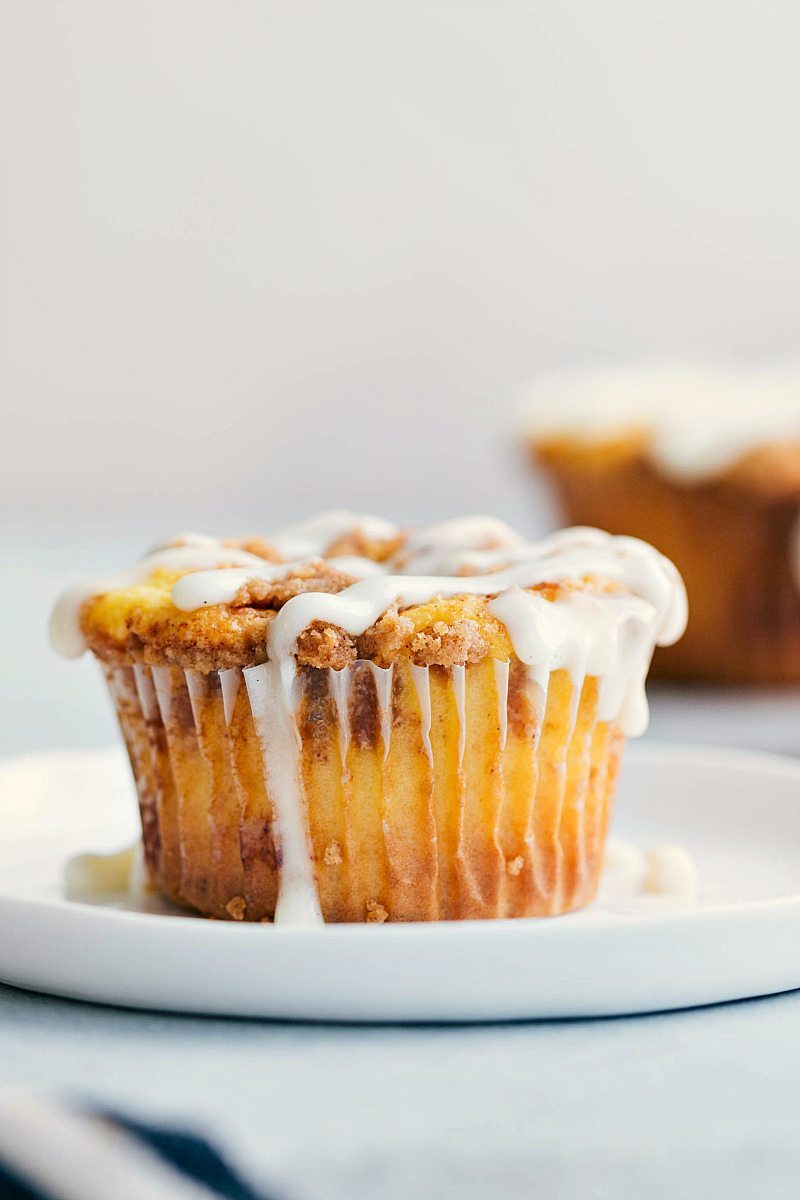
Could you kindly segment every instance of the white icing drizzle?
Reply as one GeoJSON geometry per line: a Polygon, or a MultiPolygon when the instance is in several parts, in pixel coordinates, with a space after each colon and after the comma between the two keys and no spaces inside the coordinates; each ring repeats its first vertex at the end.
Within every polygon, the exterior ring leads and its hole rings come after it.
{"type": "MultiPolygon", "coordinates": [[[[261,747],[275,819],[280,868],[275,922],[318,922],[321,918],[300,767],[300,739],[294,715],[297,637],[313,622],[329,623],[358,638],[394,605],[403,608],[457,595],[487,596],[489,613],[505,626],[515,654],[527,668],[532,696],[543,714],[550,674],[559,668],[569,672],[578,696],[588,674],[599,678],[599,719],[617,719],[627,733],[641,732],[648,716],[643,682],[655,643],[668,644],[680,637],[686,622],[686,596],[680,577],[670,562],[645,543],[591,529],[569,529],[531,545],[501,523],[482,517],[444,523],[410,537],[385,567],[352,555],[325,560],[357,581],[337,594],[306,592],[287,600],[269,624],[262,665],[220,672],[225,719],[230,722],[243,675],[261,747]],[[552,601],[530,590],[538,584],[588,581],[584,590],[566,589],[552,601]]],[[[230,602],[248,580],[277,580],[301,568],[326,566],[316,555],[354,529],[369,538],[393,538],[395,527],[376,519],[332,512],[293,527],[270,542],[290,560],[279,565],[199,535],[183,535],[176,545],[159,548],[128,572],[69,590],[56,605],[51,628],[56,647],[69,656],[84,648],[79,623],[80,605],[91,595],[144,583],[155,570],[184,572],[172,587],[173,604],[187,611],[230,602]]],[[[153,711],[153,691],[164,721],[170,719],[171,668],[154,667],[149,691],[141,668],[135,675],[144,712],[153,711]]],[[[349,700],[352,671],[329,671],[330,694],[336,707],[343,763],[350,741],[349,700]]],[[[370,664],[378,698],[384,754],[389,752],[392,717],[392,671],[370,664]]],[[[432,764],[430,683],[428,668],[409,666],[419,701],[423,744],[432,764]]],[[[450,672],[459,720],[459,767],[466,748],[466,671],[457,664],[450,672]]],[[[494,661],[501,743],[506,743],[509,663],[494,661]]],[[[187,673],[193,707],[204,680],[187,673]]]]}
{"type": "Polygon", "coordinates": [[[508,730],[508,696],[510,665],[508,661],[494,660],[494,668],[498,707],[498,715],[500,734],[500,745],[501,751],[505,750],[508,730]]]}
{"type": "Polygon", "coordinates": [[[643,732],[647,724],[647,705],[643,685],[654,645],[650,631],[652,616],[651,605],[637,597],[617,594],[599,597],[586,592],[569,592],[555,604],[536,594],[514,587],[489,602],[489,610],[505,625],[518,658],[534,670],[537,683],[544,687],[551,670],[563,669],[568,672],[578,694],[588,674],[599,679],[598,718],[608,721],[619,714],[627,733],[634,736],[643,732]]]}
{"type": "Polygon", "coordinates": [[[318,514],[291,526],[270,537],[270,543],[284,559],[293,559],[321,555],[338,540],[348,534],[360,534],[369,539],[379,541],[392,539],[400,532],[397,526],[379,517],[357,514],[344,510],[333,510],[318,514]]]}
{"type": "MultiPolygon", "coordinates": [[[[502,594],[512,588],[529,588],[541,583],[573,580],[588,576],[613,581],[634,591],[634,596],[576,594],[596,600],[596,614],[608,613],[613,627],[619,622],[620,600],[628,617],[640,619],[648,645],[670,643],[682,634],[686,620],[686,598],[682,583],[673,565],[644,543],[632,538],[613,538],[598,531],[583,530],[583,545],[558,554],[552,549],[541,555],[535,546],[529,547],[530,557],[506,569],[487,576],[379,576],[361,580],[337,594],[307,593],[295,596],[282,607],[270,626],[270,639],[278,658],[291,659],[299,634],[313,622],[322,621],[340,628],[352,636],[361,636],[389,607],[423,604],[438,596],[502,594]]],[[[569,623],[554,621],[551,634],[573,639],[575,632],[569,623]]],[[[538,612],[570,602],[570,593],[553,603],[542,598],[538,612]]],[[[563,647],[554,645],[548,651],[547,659],[564,657],[563,647]]]]}
{"type": "Polygon", "coordinates": [[[237,667],[220,671],[219,675],[226,725],[230,726],[234,714],[236,702],[242,679],[242,673],[240,668],[237,667]]]}
{"type": "Polygon", "coordinates": [[[462,768],[466,743],[466,669],[464,665],[454,665],[451,669],[451,682],[459,722],[458,761],[459,770],[462,768]]]}
{"type": "Polygon", "coordinates": [[[433,755],[430,734],[432,717],[430,689],[429,669],[411,664],[410,669],[411,675],[418,698],[421,717],[421,731],[424,748],[430,764],[433,765],[433,755]]]}
{"type": "MultiPolygon", "coordinates": [[[[429,527],[410,536],[397,557],[398,564],[405,574],[457,574],[462,567],[470,564],[472,553],[500,554],[512,547],[519,547],[525,544],[520,535],[504,522],[487,516],[474,516],[454,519],[429,527]]],[[[506,553],[502,561],[509,561],[506,553]]]]}
{"type": "Polygon", "coordinates": [[[800,439],[800,362],[727,365],[660,363],[579,369],[554,373],[539,380],[529,391],[523,406],[522,421],[525,433],[533,438],[569,433],[588,438],[611,435],[635,427],[648,429],[652,439],[648,452],[664,471],[682,479],[701,479],[727,469],[752,448],[783,438],[800,439]]]}
{"type": "Polygon", "coordinates": [[[278,844],[279,870],[279,889],[274,918],[276,923],[297,924],[319,924],[322,920],[300,775],[300,740],[295,721],[293,697],[294,664],[273,657],[263,665],[244,669],[243,673],[256,729],[261,746],[269,793],[275,811],[275,836],[278,844]]]}
{"type": "Polygon", "coordinates": [[[387,573],[387,567],[383,564],[364,558],[356,556],[332,556],[325,559],[326,563],[345,574],[360,579],[372,576],[383,575],[387,573]]]}
{"type": "Polygon", "coordinates": [[[218,539],[208,539],[199,543],[175,545],[155,550],[127,571],[104,577],[97,577],[71,587],[62,594],[54,608],[50,623],[50,641],[59,654],[68,658],[79,657],[87,648],[80,626],[80,611],[84,603],[93,596],[120,589],[132,587],[145,582],[158,570],[170,572],[194,571],[204,568],[219,567],[221,563],[235,567],[249,567],[244,580],[251,578],[253,570],[264,565],[264,559],[244,551],[224,546],[218,539]]]}
{"type": "Polygon", "coordinates": [[[193,571],[175,582],[172,592],[172,599],[177,608],[190,612],[201,607],[232,603],[240,589],[249,582],[255,580],[269,582],[283,579],[289,574],[310,569],[324,569],[327,564],[356,579],[385,574],[385,568],[381,565],[362,558],[343,556],[325,560],[318,558],[307,558],[275,564],[258,559],[256,565],[238,569],[214,569],[193,571]]]}

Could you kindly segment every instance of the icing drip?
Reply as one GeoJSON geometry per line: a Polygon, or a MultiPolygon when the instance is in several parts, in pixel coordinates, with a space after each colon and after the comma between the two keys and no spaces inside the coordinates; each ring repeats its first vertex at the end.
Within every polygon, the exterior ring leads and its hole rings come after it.
{"type": "Polygon", "coordinates": [[[319,924],[322,920],[300,776],[300,742],[294,716],[293,690],[295,671],[293,663],[273,658],[266,663],[243,671],[257,734],[261,744],[268,789],[275,813],[275,833],[279,866],[279,889],[275,912],[275,923],[300,924],[319,924]]]}
{"type": "Polygon", "coordinates": [[[634,736],[644,731],[647,724],[647,706],[644,691],[644,681],[653,647],[650,629],[652,614],[648,604],[636,597],[613,595],[598,597],[582,592],[567,593],[557,604],[546,600],[540,595],[515,588],[503,593],[490,602],[489,609],[506,627],[518,658],[534,670],[537,683],[544,687],[551,671],[561,669],[568,672],[578,693],[588,674],[599,679],[598,718],[607,721],[620,714],[620,721],[628,734],[634,736]]]}

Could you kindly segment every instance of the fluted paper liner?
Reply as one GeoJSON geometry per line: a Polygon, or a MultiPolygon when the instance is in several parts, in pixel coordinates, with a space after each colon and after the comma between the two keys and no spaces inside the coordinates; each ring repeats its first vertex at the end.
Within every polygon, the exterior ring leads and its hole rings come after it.
{"type": "MultiPolygon", "coordinates": [[[[597,680],[589,676],[578,690],[565,670],[552,673],[545,691],[521,662],[488,661],[464,667],[422,669],[400,661],[387,671],[363,661],[340,673],[303,666],[296,673],[289,716],[296,744],[296,785],[308,872],[325,921],[402,921],[556,915],[587,904],[596,891],[623,739],[615,723],[597,721],[597,680]]],[[[202,675],[171,667],[104,668],[137,782],[146,867],[153,884],[171,900],[220,919],[272,920],[287,858],[282,847],[270,755],[273,740],[251,703],[261,682],[237,669],[202,675]]]]}

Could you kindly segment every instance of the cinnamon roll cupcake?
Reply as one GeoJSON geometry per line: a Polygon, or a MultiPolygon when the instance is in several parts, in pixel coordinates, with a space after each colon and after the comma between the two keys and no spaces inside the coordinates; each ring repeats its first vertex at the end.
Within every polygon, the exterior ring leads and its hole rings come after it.
{"type": "Polygon", "coordinates": [[[479,517],[407,533],[377,519],[333,512],[273,536],[243,542],[184,535],[158,548],[126,573],[73,588],[60,599],[51,621],[55,648],[70,656],[89,648],[101,663],[121,726],[137,786],[147,871],[154,886],[173,901],[216,918],[255,921],[415,921],[555,915],[585,905],[595,894],[623,742],[647,723],[644,683],[654,646],[678,639],[685,623],[685,591],[672,564],[644,543],[591,530],[569,530],[530,545],[499,522],[479,517]]]}
{"type": "Polygon", "coordinates": [[[776,683],[800,683],[800,370],[726,370],[661,368],[566,373],[540,380],[525,402],[524,439],[530,458],[551,482],[566,520],[648,540],[676,563],[686,581],[691,611],[686,633],[679,643],[656,652],[653,672],[666,676],[706,680],[776,683]]]}

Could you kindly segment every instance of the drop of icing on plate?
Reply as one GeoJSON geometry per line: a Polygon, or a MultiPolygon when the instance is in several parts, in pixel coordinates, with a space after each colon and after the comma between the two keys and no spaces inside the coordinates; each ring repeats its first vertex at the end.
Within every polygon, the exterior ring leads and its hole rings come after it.
{"type": "Polygon", "coordinates": [[[144,879],[141,841],[137,842],[119,851],[108,854],[86,853],[75,856],[67,861],[64,871],[64,880],[67,897],[73,901],[115,893],[126,893],[137,894],[143,889],[144,879]]]}
{"type": "Polygon", "coordinates": [[[698,897],[698,869],[693,859],[684,846],[669,844],[659,845],[646,851],[632,843],[609,836],[606,845],[599,894],[599,901],[614,902],[657,896],[679,905],[694,904],[698,897]]]}

